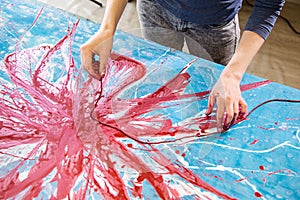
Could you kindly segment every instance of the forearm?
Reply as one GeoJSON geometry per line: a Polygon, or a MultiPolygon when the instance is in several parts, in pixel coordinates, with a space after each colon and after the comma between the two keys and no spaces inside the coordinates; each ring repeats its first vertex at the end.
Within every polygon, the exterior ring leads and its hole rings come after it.
{"type": "Polygon", "coordinates": [[[107,3],[103,19],[99,31],[104,31],[108,33],[113,35],[116,29],[118,23],[120,19],[128,1],[129,0],[108,0],[107,3]]]}
{"type": "Polygon", "coordinates": [[[103,19],[100,27],[98,31],[87,41],[80,47],[82,64],[83,68],[93,77],[99,80],[105,75],[106,67],[113,43],[113,37],[118,23],[121,17],[127,3],[127,0],[107,0],[107,3],[103,19]],[[96,54],[100,57],[98,61],[94,60],[96,54]]]}
{"type": "Polygon", "coordinates": [[[256,54],[257,53],[264,42],[264,39],[259,35],[258,34],[251,31],[244,31],[236,51],[234,54],[232,58],[222,73],[222,76],[230,78],[234,78],[236,80],[241,81],[241,80],[249,65],[251,61],[256,54]]]}

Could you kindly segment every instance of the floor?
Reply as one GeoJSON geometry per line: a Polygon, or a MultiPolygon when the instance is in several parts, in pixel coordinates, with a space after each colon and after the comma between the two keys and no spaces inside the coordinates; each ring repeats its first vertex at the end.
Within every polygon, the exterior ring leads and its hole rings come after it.
{"type": "MultiPolygon", "coordinates": [[[[300,35],[294,32],[283,19],[279,18],[274,28],[269,37],[248,68],[247,72],[267,79],[300,89],[300,35]]],[[[105,9],[88,0],[40,0],[40,1],[51,5],[77,15],[91,20],[97,23],[100,23],[105,9]]],[[[136,6],[135,1],[128,3],[117,29],[139,36],[141,36],[139,23],[136,11],[136,6]]],[[[296,4],[288,1],[280,14],[289,20],[296,30],[300,31],[300,4],[296,4]]],[[[252,9],[248,4],[244,3],[239,15],[241,28],[243,28],[252,9]]],[[[106,0],[101,0],[101,3],[105,6],[106,0]]]]}

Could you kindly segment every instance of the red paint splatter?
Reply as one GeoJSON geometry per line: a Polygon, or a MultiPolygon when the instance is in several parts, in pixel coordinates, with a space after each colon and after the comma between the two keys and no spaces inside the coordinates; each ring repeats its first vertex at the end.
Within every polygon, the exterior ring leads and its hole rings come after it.
{"type": "Polygon", "coordinates": [[[254,140],[250,143],[250,145],[254,145],[258,143],[260,141],[256,139],[254,140]]]}
{"type": "Polygon", "coordinates": [[[257,82],[249,84],[242,85],[241,87],[241,91],[249,90],[255,88],[265,85],[269,84],[273,81],[268,80],[264,80],[264,81],[257,82]]]}
{"type": "Polygon", "coordinates": [[[278,170],[273,172],[269,172],[268,175],[269,176],[283,172],[286,172],[294,174],[293,173],[291,170],[287,169],[280,169],[282,170],[278,170]]]}
{"type": "Polygon", "coordinates": [[[298,117],[294,117],[296,118],[286,118],[287,122],[288,121],[300,120],[300,118],[298,117]]]}
{"type": "Polygon", "coordinates": [[[264,166],[259,166],[260,170],[264,170],[265,169],[264,166]]]}
{"type": "Polygon", "coordinates": [[[241,182],[245,180],[247,180],[247,178],[242,178],[235,181],[236,182],[241,182]]]}
{"type": "Polygon", "coordinates": [[[256,192],[254,193],[257,198],[260,198],[264,196],[260,193],[260,192],[256,192]]]}
{"type": "MultiPolygon", "coordinates": [[[[129,199],[127,188],[118,172],[117,163],[124,167],[129,167],[137,171],[139,175],[131,191],[134,196],[142,197],[140,182],[147,179],[161,198],[179,197],[178,192],[169,186],[162,175],[153,171],[136,155],[126,149],[132,144],[125,145],[116,139],[124,136],[117,131],[106,126],[101,126],[85,114],[91,111],[94,105],[94,101],[89,102],[89,97],[97,93],[90,94],[90,87],[99,87],[99,82],[90,78],[78,90],[78,94],[74,94],[70,89],[72,85],[72,78],[76,71],[71,53],[69,57],[66,76],[60,80],[60,84],[53,84],[46,80],[45,72],[52,57],[59,55],[61,47],[69,44],[74,33],[77,23],[74,28],[60,41],[54,47],[46,46],[17,52],[9,55],[5,58],[4,63],[11,80],[20,90],[10,89],[9,85],[3,84],[1,107],[1,141],[0,149],[5,149],[23,144],[34,144],[35,146],[26,158],[20,160],[18,165],[7,174],[0,179],[0,183],[3,198],[11,198],[30,187],[23,195],[28,198],[35,198],[44,188],[45,177],[56,171],[51,182],[57,182],[57,193],[55,197],[62,199],[68,197],[72,191],[75,198],[83,199],[87,193],[89,187],[93,187],[94,191],[98,193],[106,199],[116,198],[115,193],[105,186],[109,185],[117,190],[118,198],[129,199]],[[38,157],[37,162],[31,166],[28,175],[20,179],[20,167],[30,159],[38,157]],[[78,190],[74,189],[77,180],[82,178],[83,173],[85,178],[78,190]],[[32,60],[30,65],[18,60],[32,60]],[[117,161],[111,160],[110,155],[118,157],[117,161]],[[39,58],[33,61],[31,54],[39,58]],[[32,70],[32,76],[25,75],[32,70]],[[99,183],[99,178],[107,184],[99,183]],[[95,171],[101,171],[101,174],[95,174],[95,171]],[[35,66],[38,62],[36,69],[30,67],[35,66]],[[42,146],[46,147],[43,151],[42,146]]],[[[104,95],[94,112],[98,119],[114,126],[121,126],[123,130],[131,134],[135,137],[144,136],[152,137],[166,135],[170,135],[171,121],[159,116],[154,116],[150,118],[142,118],[141,115],[160,107],[159,103],[182,97],[179,94],[187,84],[188,74],[182,73],[155,92],[143,98],[144,104],[134,104],[140,106],[131,106],[128,112],[117,121],[106,117],[109,114],[120,112],[129,105],[142,99],[127,100],[122,102],[118,102],[119,107],[115,107],[114,99],[125,87],[141,78],[145,73],[145,67],[136,61],[120,56],[114,57],[108,70],[108,75],[104,82],[105,88],[104,95]],[[121,70],[132,71],[127,76],[117,77],[121,82],[109,86],[110,76],[121,70]],[[143,126],[142,128],[132,125],[132,122],[157,122],[158,126],[143,126]]],[[[150,149],[152,159],[162,166],[172,174],[176,174],[193,184],[224,198],[232,199],[228,195],[221,193],[203,181],[189,170],[179,164],[170,166],[169,160],[151,145],[144,146],[150,149]]],[[[179,131],[188,132],[195,131],[182,127],[174,127],[174,133],[179,131]]]]}
{"type": "MultiPolygon", "coordinates": [[[[84,82],[80,82],[72,54],[72,39],[76,30],[78,22],[68,32],[66,36],[53,46],[43,46],[31,49],[19,50],[7,56],[4,61],[11,83],[1,82],[0,121],[0,150],[5,150],[22,145],[32,146],[31,151],[22,157],[18,157],[18,164],[6,174],[0,178],[1,198],[14,198],[21,193],[25,199],[31,199],[37,197],[42,191],[47,190],[46,185],[55,182],[57,187],[56,194],[51,194],[50,199],[62,199],[67,198],[84,199],[91,188],[105,199],[129,199],[128,189],[121,176],[119,172],[120,168],[130,168],[138,173],[136,179],[132,180],[133,187],[129,189],[134,196],[142,198],[142,183],[145,179],[151,184],[159,196],[164,199],[178,199],[181,195],[173,188],[169,186],[169,180],[165,180],[163,175],[153,170],[142,158],[130,151],[132,144],[123,144],[120,139],[128,136],[123,134],[128,132],[129,136],[139,142],[140,138],[161,139],[161,143],[165,142],[164,136],[186,135],[191,133],[194,137],[199,130],[190,129],[191,125],[199,124],[203,133],[207,128],[216,127],[215,117],[197,117],[180,126],[175,126],[167,116],[144,116],[148,113],[165,107],[164,102],[181,100],[196,101],[207,97],[209,91],[192,94],[182,94],[189,82],[190,75],[183,70],[156,91],[141,98],[129,99],[123,99],[118,96],[126,87],[142,78],[146,72],[145,66],[135,60],[114,54],[107,69],[107,74],[103,81],[104,90],[101,98],[96,107],[94,103],[101,86],[98,81],[90,77],[84,82]],[[64,65],[61,69],[66,69],[58,80],[53,82],[48,72],[52,61],[62,57],[64,65]],[[21,170],[32,161],[28,172],[25,176],[21,170]],[[99,121],[103,122],[108,125],[100,124],[92,119],[90,113],[99,121]],[[68,48],[68,55],[62,53],[68,48]],[[108,117],[116,114],[120,114],[115,117],[108,117]],[[120,127],[120,131],[112,127],[120,127]]],[[[167,171],[170,175],[175,174],[187,182],[225,199],[234,199],[205,182],[179,162],[172,163],[152,144],[140,143],[148,152],[151,159],[167,171]]],[[[269,82],[262,82],[241,86],[242,91],[260,86],[269,82]]],[[[185,68],[192,64],[192,61],[185,68]]]]}

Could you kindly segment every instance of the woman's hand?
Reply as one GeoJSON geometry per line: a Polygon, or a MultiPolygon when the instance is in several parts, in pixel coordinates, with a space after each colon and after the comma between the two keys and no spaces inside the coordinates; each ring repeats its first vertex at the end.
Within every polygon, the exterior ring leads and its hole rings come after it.
{"type": "Polygon", "coordinates": [[[113,43],[113,33],[112,33],[108,31],[102,31],[101,29],[93,35],[87,42],[82,45],[80,49],[82,66],[90,75],[97,79],[101,79],[105,74],[106,68],[107,63],[109,58],[113,43]],[[99,56],[99,60],[96,60],[95,56],[99,56]]]}
{"type": "Polygon", "coordinates": [[[100,79],[105,75],[106,67],[109,58],[113,43],[113,36],[120,18],[124,10],[128,0],[111,0],[106,2],[106,7],[103,19],[100,28],[86,43],[82,45],[80,50],[81,54],[81,60],[83,68],[91,75],[95,78],[100,79]],[[96,55],[100,57],[98,62],[95,58],[96,55]]]}
{"type": "Polygon", "coordinates": [[[244,31],[237,49],[230,61],[222,72],[219,79],[213,88],[210,95],[206,114],[209,115],[213,110],[214,105],[217,104],[217,123],[218,131],[223,132],[221,131],[228,130],[232,126],[239,115],[243,115],[247,113],[247,104],[241,95],[240,87],[240,83],[245,72],[249,64],[260,48],[264,42],[264,40],[261,36],[254,32],[250,31],[244,31]]]}
{"type": "Polygon", "coordinates": [[[233,76],[230,71],[225,69],[222,73],[219,79],[213,88],[211,92],[209,97],[207,110],[206,114],[209,115],[213,110],[215,103],[217,106],[217,110],[216,114],[218,131],[220,132],[228,130],[234,123],[238,116],[246,114],[247,110],[247,104],[241,95],[240,86],[239,88],[240,83],[240,79],[233,76]]]}

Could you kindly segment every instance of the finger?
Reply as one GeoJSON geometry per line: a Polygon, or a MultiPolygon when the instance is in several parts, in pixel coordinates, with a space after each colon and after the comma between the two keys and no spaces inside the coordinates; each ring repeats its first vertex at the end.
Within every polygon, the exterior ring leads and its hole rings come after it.
{"type": "Polygon", "coordinates": [[[91,65],[92,59],[91,61],[92,57],[92,53],[90,52],[89,51],[87,47],[85,46],[87,45],[82,45],[80,48],[81,62],[84,69],[88,69],[89,62],[91,65]]]}
{"type": "Polygon", "coordinates": [[[211,93],[208,98],[208,103],[206,113],[206,115],[210,115],[212,113],[214,105],[215,105],[215,95],[212,93],[211,93]]]}
{"type": "Polygon", "coordinates": [[[100,73],[100,77],[103,78],[105,76],[106,70],[106,66],[107,62],[103,61],[101,61],[100,64],[100,71],[99,69],[100,73]]]}
{"type": "Polygon", "coordinates": [[[85,62],[83,62],[83,66],[84,68],[93,78],[98,79],[99,75],[98,70],[94,70],[100,67],[97,66],[99,66],[99,62],[94,60],[93,57],[94,59],[94,55],[92,52],[89,56],[85,56],[85,62]]]}
{"type": "Polygon", "coordinates": [[[227,96],[225,100],[226,104],[225,103],[226,119],[224,121],[224,126],[229,126],[229,124],[232,120],[234,115],[234,107],[233,102],[231,97],[227,96]]]}
{"type": "Polygon", "coordinates": [[[92,55],[88,55],[87,53],[83,53],[82,51],[81,56],[81,62],[83,69],[87,71],[91,68],[92,68],[92,55]]]}
{"type": "Polygon", "coordinates": [[[81,56],[81,60],[83,69],[87,71],[92,77],[97,78],[100,76],[95,72],[93,65],[93,62],[94,54],[85,49],[84,45],[83,48],[82,46],[80,50],[81,56]]]}
{"type": "Polygon", "coordinates": [[[223,103],[226,103],[222,100],[220,99],[222,98],[218,98],[217,101],[217,111],[216,115],[217,123],[217,128],[219,132],[222,132],[223,130],[223,123],[225,111],[225,104],[223,103]]]}
{"type": "Polygon", "coordinates": [[[238,103],[234,103],[233,106],[233,115],[231,120],[226,119],[226,121],[225,119],[226,123],[225,122],[223,128],[225,131],[230,129],[230,127],[231,127],[235,124],[236,118],[237,120],[239,108],[238,103]]]}
{"type": "Polygon", "coordinates": [[[99,62],[95,61],[93,63],[91,58],[90,60],[92,61],[88,62],[88,64],[85,64],[86,68],[84,69],[94,78],[99,79],[100,77],[100,75],[97,68],[99,68],[99,62]]]}
{"type": "Polygon", "coordinates": [[[102,55],[101,53],[100,60],[100,64],[99,69],[100,77],[103,78],[106,72],[106,67],[108,62],[109,54],[110,53],[103,53],[102,55]]]}
{"type": "Polygon", "coordinates": [[[236,120],[238,116],[239,110],[239,102],[234,102],[233,107],[233,111],[234,113],[231,123],[232,126],[236,120]]]}
{"type": "Polygon", "coordinates": [[[92,68],[93,68],[91,72],[90,73],[94,78],[99,79],[100,79],[100,74],[99,70],[100,66],[100,62],[98,61],[93,61],[92,64],[92,68]]]}
{"type": "Polygon", "coordinates": [[[240,112],[245,114],[246,112],[247,114],[248,106],[246,102],[242,97],[239,102],[240,110],[240,112]]]}

